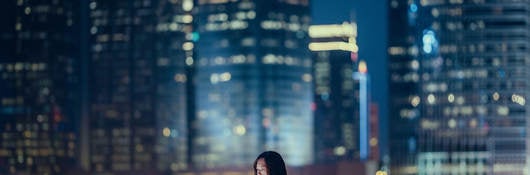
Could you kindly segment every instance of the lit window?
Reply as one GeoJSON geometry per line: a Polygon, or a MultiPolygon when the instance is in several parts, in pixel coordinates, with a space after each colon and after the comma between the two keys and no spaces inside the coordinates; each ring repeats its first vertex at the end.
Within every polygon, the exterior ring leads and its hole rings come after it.
{"type": "Polygon", "coordinates": [[[189,66],[193,65],[194,59],[193,61],[193,57],[187,57],[185,61],[187,63],[185,64],[189,66]]]}
{"type": "Polygon", "coordinates": [[[436,102],[436,98],[433,94],[429,94],[427,98],[427,100],[429,104],[435,104],[436,102]]]}
{"type": "Polygon", "coordinates": [[[91,7],[89,8],[93,10],[97,7],[97,3],[95,2],[91,2],[89,6],[91,7]]]}
{"type": "Polygon", "coordinates": [[[191,11],[193,9],[194,3],[193,5],[193,0],[184,0],[182,3],[182,9],[186,11],[191,11]]]}
{"type": "Polygon", "coordinates": [[[448,102],[453,103],[455,98],[453,94],[449,94],[448,97],[448,102]]]}
{"type": "Polygon", "coordinates": [[[497,109],[497,114],[503,116],[507,116],[509,113],[509,108],[505,106],[499,106],[497,109]]]}
{"type": "Polygon", "coordinates": [[[302,76],[302,80],[306,82],[311,82],[312,80],[312,76],[309,74],[307,73],[302,76]]]}
{"type": "Polygon", "coordinates": [[[420,101],[421,101],[419,96],[415,96],[411,98],[411,104],[413,107],[417,107],[420,103],[420,101]]]}
{"type": "Polygon", "coordinates": [[[194,44],[191,42],[185,42],[182,46],[183,50],[188,51],[192,50],[194,48],[194,44]]]}
{"type": "Polygon", "coordinates": [[[526,105],[525,104],[525,98],[519,95],[515,94],[513,94],[512,97],[512,102],[516,103],[522,106],[526,105]]]}
{"type": "Polygon", "coordinates": [[[177,83],[178,82],[183,83],[187,81],[187,78],[185,74],[175,74],[174,79],[177,83]]]}

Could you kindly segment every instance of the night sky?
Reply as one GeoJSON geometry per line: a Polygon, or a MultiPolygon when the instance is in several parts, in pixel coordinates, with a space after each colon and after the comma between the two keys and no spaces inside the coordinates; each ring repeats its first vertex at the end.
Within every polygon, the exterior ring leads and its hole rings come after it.
{"type": "Polygon", "coordinates": [[[384,149],[382,155],[384,155],[387,151],[384,145],[387,145],[387,137],[388,127],[387,118],[388,112],[387,95],[388,97],[387,68],[386,40],[387,32],[387,0],[312,0],[312,15],[313,24],[338,24],[347,21],[356,21],[358,29],[359,58],[367,61],[368,67],[368,71],[371,77],[372,96],[372,100],[379,105],[380,126],[381,136],[380,144],[384,149]]]}

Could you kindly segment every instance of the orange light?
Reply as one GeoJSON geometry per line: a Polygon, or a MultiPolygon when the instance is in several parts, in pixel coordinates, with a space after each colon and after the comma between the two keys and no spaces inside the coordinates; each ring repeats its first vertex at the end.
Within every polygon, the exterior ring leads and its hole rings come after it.
{"type": "Polygon", "coordinates": [[[359,65],[358,66],[358,72],[362,73],[363,74],[367,73],[367,66],[365,62],[366,61],[360,61],[359,65]]]}

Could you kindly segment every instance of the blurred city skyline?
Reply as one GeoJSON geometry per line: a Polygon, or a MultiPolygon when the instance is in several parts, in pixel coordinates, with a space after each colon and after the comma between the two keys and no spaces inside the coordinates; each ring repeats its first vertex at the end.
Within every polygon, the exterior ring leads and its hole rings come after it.
{"type": "Polygon", "coordinates": [[[528,108],[525,96],[530,92],[528,68],[530,64],[530,0],[382,0],[372,1],[350,0],[140,0],[117,1],[97,0],[13,0],[2,2],[0,37],[0,174],[177,174],[242,175],[251,173],[251,163],[261,151],[274,150],[282,153],[291,174],[395,174],[530,174],[528,108]]]}
{"type": "MultiPolygon", "coordinates": [[[[361,74],[356,81],[352,77],[357,70],[357,26],[350,10],[343,12],[351,15],[338,22],[325,22],[331,26],[324,29],[354,34],[343,36],[330,35],[329,41],[338,42],[350,49],[331,48],[314,53],[321,56],[323,66],[340,63],[338,70],[326,69],[317,76],[328,78],[318,80],[323,91],[317,97],[323,99],[324,104],[312,104],[312,55],[307,46],[312,39],[307,35],[313,13],[308,0],[268,2],[255,1],[191,0],[175,1],[139,0],[120,2],[89,0],[77,2],[51,1],[18,1],[5,3],[8,23],[2,32],[5,49],[1,67],[3,71],[2,116],[2,173],[59,174],[82,169],[90,173],[181,172],[230,166],[245,166],[261,150],[280,150],[290,166],[310,165],[314,162],[326,163],[340,161],[379,160],[378,134],[379,122],[367,116],[378,113],[378,105],[371,103],[366,76],[361,74]],[[324,140],[319,155],[314,154],[313,144],[321,141],[314,136],[314,123],[312,110],[322,111],[323,116],[316,116],[320,122],[339,126],[318,133],[333,139],[324,140]],[[221,157],[232,157],[234,162],[227,162],[221,157]],[[339,116],[344,119],[334,121],[328,120],[339,116]],[[328,112],[332,109],[345,112],[328,112]]],[[[362,62],[363,69],[366,74],[366,65],[362,62]]]]}

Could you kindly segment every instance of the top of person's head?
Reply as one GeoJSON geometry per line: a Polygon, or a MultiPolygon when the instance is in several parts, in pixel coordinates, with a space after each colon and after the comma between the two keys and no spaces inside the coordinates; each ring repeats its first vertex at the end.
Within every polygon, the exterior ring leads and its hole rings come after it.
{"type": "Polygon", "coordinates": [[[253,165],[255,172],[256,170],[256,166],[259,159],[263,158],[266,164],[269,174],[270,175],[287,175],[287,173],[285,163],[283,159],[280,154],[274,151],[266,151],[262,153],[255,159],[254,166],[253,165]]]}

